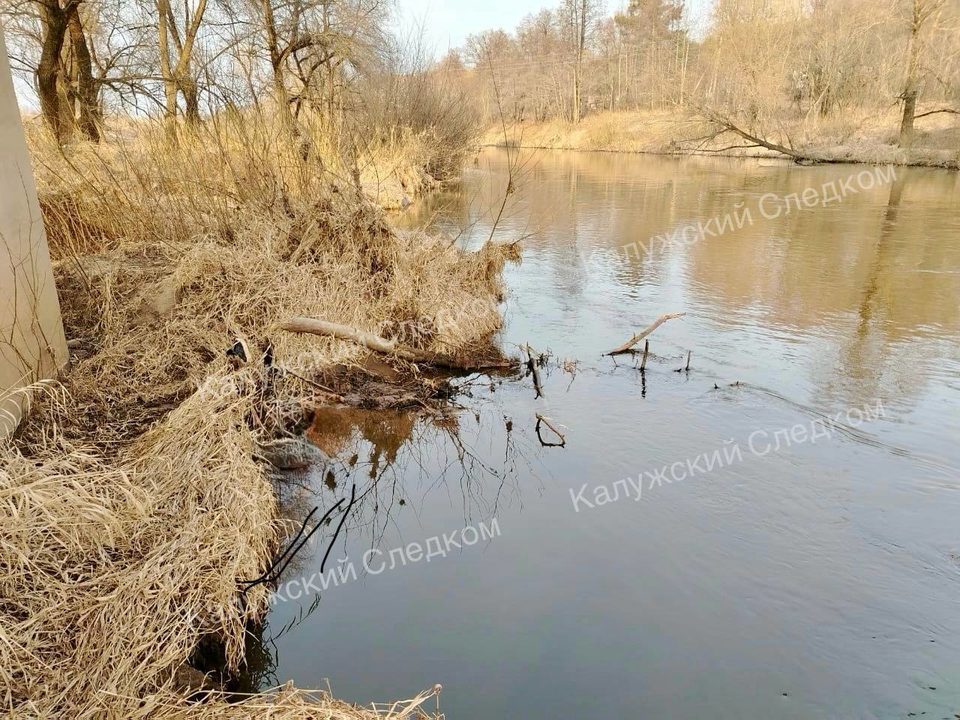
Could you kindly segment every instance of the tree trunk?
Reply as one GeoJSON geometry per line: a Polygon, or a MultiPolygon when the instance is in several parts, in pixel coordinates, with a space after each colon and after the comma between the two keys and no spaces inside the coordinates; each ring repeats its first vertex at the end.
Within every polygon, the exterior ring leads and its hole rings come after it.
{"type": "Polygon", "coordinates": [[[272,64],[273,70],[274,88],[278,109],[284,129],[292,136],[296,136],[295,127],[295,120],[293,116],[290,100],[283,73],[282,60],[278,60],[272,64]]]}
{"type": "Polygon", "coordinates": [[[156,5],[158,12],[158,44],[161,74],[165,96],[164,123],[167,139],[172,142],[176,142],[177,138],[176,118],[177,110],[177,88],[170,61],[169,24],[169,0],[157,0],[156,5]]]}
{"type": "Polygon", "coordinates": [[[64,118],[58,88],[58,83],[60,72],[60,59],[68,24],[67,16],[60,6],[58,0],[50,2],[40,2],[42,25],[41,55],[36,74],[38,92],[42,115],[52,131],[58,143],[64,140],[68,131],[64,118]]]}
{"type": "Polygon", "coordinates": [[[580,122],[582,114],[582,86],[583,60],[586,42],[587,18],[587,0],[580,0],[579,7],[577,29],[577,53],[574,77],[574,90],[572,120],[575,125],[580,122]]]}
{"type": "Polygon", "coordinates": [[[167,138],[172,142],[177,142],[177,91],[175,82],[171,79],[164,81],[165,111],[164,109],[164,125],[167,138]]]}
{"type": "Polygon", "coordinates": [[[917,90],[913,89],[904,92],[903,97],[904,105],[900,128],[899,139],[899,145],[906,148],[912,145],[914,138],[914,123],[916,107],[916,103],[918,94],[917,90]]]}
{"type": "Polygon", "coordinates": [[[295,137],[295,121],[292,112],[283,72],[284,55],[280,48],[280,43],[272,4],[273,0],[261,0],[267,45],[272,70],[275,98],[283,127],[290,137],[295,137]]]}
{"type": "Polygon", "coordinates": [[[99,142],[101,138],[100,127],[100,116],[96,81],[93,76],[92,59],[76,5],[72,5],[68,12],[69,18],[68,22],[71,44],[76,63],[77,81],[77,97],[78,105],[76,118],[79,129],[90,141],[99,142]]]}
{"type": "Polygon", "coordinates": [[[160,56],[161,75],[163,80],[165,100],[165,109],[164,118],[167,136],[172,143],[177,141],[177,131],[178,97],[182,93],[185,103],[185,116],[188,123],[193,124],[199,122],[199,105],[197,84],[191,69],[192,51],[204,16],[207,0],[198,0],[192,16],[186,12],[182,40],[177,28],[175,18],[172,12],[169,0],[156,0],[158,15],[158,41],[160,56]],[[170,41],[171,35],[177,50],[176,62],[172,64],[170,41]]]}
{"type": "Polygon", "coordinates": [[[197,82],[190,73],[188,68],[185,75],[180,79],[180,84],[185,103],[185,119],[188,125],[193,126],[198,125],[200,120],[199,97],[199,92],[197,82]]]}
{"type": "Polygon", "coordinates": [[[577,125],[581,119],[581,68],[578,60],[574,73],[573,97],[572,102],[572,122],[577,125]]]}
{"type": "Polygon", "coordinates": [[[910,36],[907,53],[907,73],[903,92],[901,96],[904,104],[898,143],[901,147],[908,147],[912,144],[914,137],[914,123],[918,93],[918,74],[920,43],[919,36],[925,18],[923,11],[923,0],[913,0],[913,9],[910,36]]]}

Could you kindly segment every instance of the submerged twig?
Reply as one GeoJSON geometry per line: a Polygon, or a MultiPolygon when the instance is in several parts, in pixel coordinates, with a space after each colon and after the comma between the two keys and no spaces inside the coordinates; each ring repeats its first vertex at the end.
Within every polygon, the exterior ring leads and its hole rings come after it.
{"type": "Polygon", "coordinates": [[[539,413],[536,414],[537,422],[534,429],[542,446],[549,447],[565,447],[565,436],[558,429],[549,418],[539,413]],[[560,440],[560,442],[548,442],[543,439],[540,429],[541,424],[546,425],[560,440]]]}
{"type": "Polygon", "coordinates": [[[321,574],[324,572],[325,564],[337,538],[355,501],[356,483],[352,485],[350,500],[343,514],[333,537],[328,545],[326,552],[321,563],[321,574]]]}
{"type": "Polygon", "coordinates": [[[528,342],[525,347],[528,357],[527,366],[532,375],[537,398],[544,397],[539,371],[537,366],[537,362],[534,358],[534,352],[528,342]]]}

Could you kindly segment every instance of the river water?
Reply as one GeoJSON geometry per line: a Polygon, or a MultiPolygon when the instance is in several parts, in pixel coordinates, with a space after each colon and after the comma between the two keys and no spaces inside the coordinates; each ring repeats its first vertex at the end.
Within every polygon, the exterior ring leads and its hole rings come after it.
{"type": "MultiPolygon", "coordinates": [[[[432,197],[401,222],[432,225],[472,248],[488,239],[512,170],[515,188],[494,230],[494,242],[523,237],[523,261],[507,267],[503,346],[515,355],[523,343],[552,355],[540,371],[544,396],[537,398],[531,378],[462,378],[461,411],[437,418],[401,414],[323,413],[310,436],[336,460],[309,476],[296,501],[328,507],[355,483],[361,494],[326,565],[346,571],[344,581],[277,602],[264,629],[264,653],[254,669],[264,687],[291,678],[302,687],[332,687],[335,695],[358,703],[400,698],[442,682],[440,709],[454,719],[582,717],[702,718],[955,718],[960,699],[960,174],[900,168],[895,176],[863,166],[800,167],[767,161],[575,153],[508,154],[486,149],[466,171],[461,189],[432,197]],[[644,373],[636,356],[602,356],[665,312],[687,312],[653,332],[644,373]],[[565,447],[542,447],[535,431],[536,413],[547,415],[566,437],[565,447]],[[452,534],[461,547],[425,558],[430,539],[452,534]],[[472,534],[483,522],[491,538],[472,534]]],[[[315,551],[286,572],[287,581],[317,572],[323,553],[315,551]]]]}

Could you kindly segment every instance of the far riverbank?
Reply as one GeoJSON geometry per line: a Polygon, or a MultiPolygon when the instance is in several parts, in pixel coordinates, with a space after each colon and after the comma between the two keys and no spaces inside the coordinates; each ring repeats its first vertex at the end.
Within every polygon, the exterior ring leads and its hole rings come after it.
{"type": "MultiPolygon", "coordinates": [[[[742,147],[748,144],[731,132],[708,140],[717,127],[701,117],[664,111],[608,112],[588,115],[577,125],[561,120],[516,123],[491,127],[482,138],[481,145],[538,149],[641,153],[667,155],[717,155],[737,157],[788,158],[784,154],[760,147],[742,147]]],[[[960,169],[960,125],[951,114],[929,115],[916,120],[917,134],[913,147],[907,150],[896,145],[898,121],[895,108],[888,112],[869,114],[858,112],[827,119],[800,118],[783,131],[794,149],[825,162],[859,163],[960,169]]],[[[778,138],[773,142],[789,142],[778,138]]]]}

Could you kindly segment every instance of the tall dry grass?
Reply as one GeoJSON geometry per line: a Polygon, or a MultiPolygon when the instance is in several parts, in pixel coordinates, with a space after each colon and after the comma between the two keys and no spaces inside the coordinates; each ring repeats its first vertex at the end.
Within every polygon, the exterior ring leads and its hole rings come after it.
{"type": "MultiPolygon", "coordinates": [[[[381,209],[366,198],[364,173],[388,174],[376,149],[356,145],[347,152],[309,128],[292,141],[269,122],[235,113],[181,134],[174,146],[152,125],[131,123],[116,129],[112,143],[59,149],[36,130],[30,140],[67,331],[75,352],[57,392],[42,394],[20,435],[0,445],[0,707],[16,717],[93,717],[373,717],[322,695],[308,697],[291,690],[230,706],[221,698],[189,705],[176,676],[203,637],[221,642],[229,669],[243,664],[245,628],[263,616],[268,590],[260,584],[243,594],[241,580],[257,577],[269,563],[286,531],[257,448],[285,430],[308,389],[299,378],[267,369],[257,360],[237,368],[223,353],[236,336],[262,351],[269,339],[277,362],[309,380],[335,363],[357,362],[361,350],[342,341],[281,333],[276,325],[294,314],[322,317],[370,331],[414,322],[437,330],[417,337],[423,349],[453,355],[483,341],[501,324],[496,302],[505,253],[493,246],[468,255],[440,238],[394,232],[381,209]],[[456,324],[432,322],[440,315],[458,317],[456,324]]],[[[392,718],[418,711],[416,704],[400,707],[392,718]]]]}
{"type": "Polygon", "coordinates": [[[293,315],[317,316],[370,331],[413,324],[431,328],[436,316],[458,317],[450,332],[417,337],[424,349],[448,354],[481,341],[500,326],[495,301],[504,254],[495,246],[469,256],[439,237],[393,231],[382,209],[368,200],[363,174],[399,160],[400,150],[345,159],[324,146],[324,135],[304,135],[295,143],[283,142],[280,128],[235,115],[181,136],[173,147],[157,127],[127,129],[119,141],[104,147],[82,146],[64,154],[40,137],[32,138],[41,202],[57,272],[67,333],[96,359],[78,362],[71,370],[70,382],[76,389],[97,388],[97,405],[87,408],[100,433],[124,438],[141,408],[175,406],[213,370],[227,367],[224,350],[236,335],[256,345],[272,342],[278,358],[293,371],[309,374],[321,366],[358,359],[359,348],[339,341],[294,336],[277,331],[275,325],[293,315]]]}

